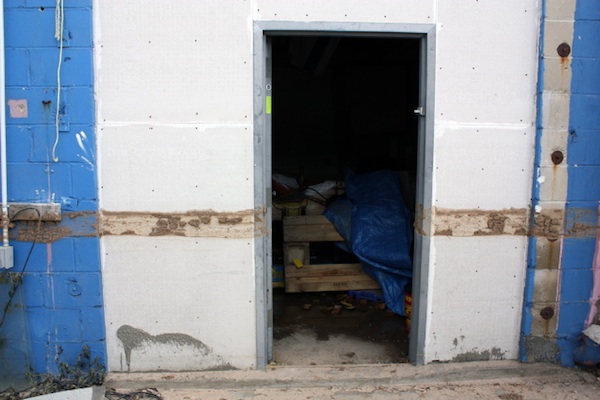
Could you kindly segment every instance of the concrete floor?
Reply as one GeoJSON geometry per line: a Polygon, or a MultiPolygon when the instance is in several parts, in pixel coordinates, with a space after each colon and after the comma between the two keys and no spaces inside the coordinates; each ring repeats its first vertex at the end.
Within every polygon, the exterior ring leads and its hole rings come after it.
{"type": "Polygon", "coordinates": [[[522,364],[514,361],[489,361],[481,362],[434,364],[418,367],[409,364],[379,365],[352,365],[295,367],[287,366],[268,367],[265,371],[227,371],[176,373],[110,373],[105,385],[119,393],[127,393],[144,388],[155,388],[161,399],[172,400],[287,399],[400,399],[411,400],[423,399],[500,400],[540,400],[559,399],[596,400],[600,398],[600,383],[592,373],[543,363],[522,364]]]}
{"type": "Polygon", "coordinates": [[[366,296],[347,296],[348,292],[292,293],[275,292],[274,297],[274,326],[273,361],[278,365],[327,365],[407,363],[408,337],[406,319],[390,312],[382,301],[377,301],[376,293],[363,292],[366,296]]]}

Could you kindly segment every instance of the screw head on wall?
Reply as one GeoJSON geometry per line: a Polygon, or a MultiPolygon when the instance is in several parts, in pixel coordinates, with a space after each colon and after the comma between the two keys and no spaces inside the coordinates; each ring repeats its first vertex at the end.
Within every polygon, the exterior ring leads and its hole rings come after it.
{"type": "Polygon", "coordinates": [[[554,309],[551,307],[546,307],[540,311],[540,313],[541,317],[545,320],[550,320],[554,315],[554,309]]]}
{"type": "Polygon", "coordinates": [[[557,52],[560,57],[568,57],[570,54],[571,50],[570,45],[564,42],[557,47],[557,52]]]}
{"type": "Polygon", "coordinates": [[[561,164],[564,159],[564,154],[559,150],[555,151],[551,154],[551,159],[554,164],[557,165],[561,164]]]}

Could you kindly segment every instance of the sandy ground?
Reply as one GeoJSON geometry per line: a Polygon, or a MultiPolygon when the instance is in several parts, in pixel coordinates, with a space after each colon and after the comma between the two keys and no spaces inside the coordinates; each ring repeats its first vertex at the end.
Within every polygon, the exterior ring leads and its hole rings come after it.
{"type": "Polygon", "coordinates": [[[264,371],[227,371],[180,373],[129,373],[109,374],[106,385],[120,393],[127,393],[136,389],[155,388],[164,400],[283,399],[464,399],[503,400],[600,399],[600,380],[592,373],[575,369],[568,369],[552,364],[539,363],[523,364],[512,361],[490,361],[484,362],[437,364],[417,367],[407,364],[369,365],[345,365],[318,367],[271,366],[264,371]]]}

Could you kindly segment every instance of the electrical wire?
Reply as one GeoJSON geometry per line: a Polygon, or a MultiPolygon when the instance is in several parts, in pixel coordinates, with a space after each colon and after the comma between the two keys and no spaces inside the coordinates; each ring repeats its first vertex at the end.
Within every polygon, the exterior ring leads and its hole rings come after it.
{"type": "Polygon", "coordinates": [[[18,275],[18,279],[16,284],[9,293],[9,297],[7,302],[2,312],[2,316],[0,318],[0,329],[1,329],[5,321],[10,306],[19,286],[22,284],[22,280],[30,258],[36,243],[37,243],[37,237],[41,229],[42,216],[39,210],[33,207],[28,207],[20,210],[13,216],[12,221],[22,212],[28,210],[34,210],[38,216],[37,227],[34,235],[32,244],[29,250],[22,269],[18,275]]]}
{"type": "Polygon", "coordinates": [[[56,155],[56,151],[59,141],[59,122],[60,110],[61,88],[61,72],[63,53],[64,8],[63,0],[56,0],[55,21],[55,37],[59,42],[59,56],[57,70],[57,89],[56,104],[55,127],[55,141],[52,150],[52,160],[56,162],[60,161],[56,155]]]}

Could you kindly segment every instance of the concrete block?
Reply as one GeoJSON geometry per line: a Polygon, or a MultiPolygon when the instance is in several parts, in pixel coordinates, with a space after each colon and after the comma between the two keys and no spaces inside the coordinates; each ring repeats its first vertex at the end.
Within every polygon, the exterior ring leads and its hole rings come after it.
{"type": "MultiPolygon", "coordinates": [[[[30,272],[23,276],[23,283],[20,290],[22,290],[27,307],[42,307],[46,304],[45,299],[48,295],[47,290],[47,282],[43,274],[30,272]]],[[[31,268],[35,270],[40,268],[31,268]]],[[[31,265],[32,267],[37,265],[31,265]]],[[[44,269],[45,265],[43,265],[44,269]]]]}
{"type": "Polygon", "coordinates": [[[7,161],[10,163],[25,163],[30,161],[32,157],[33,140],[32,135],[33,135],[31,127],[23,126],[14,126],[7,126],[7,161]]]}
{"type": "Polygon", "coordinates": [[[555,337],[542,336],[538,335],[536,336],[532,335],[524,338],[524,350],[527,362],[535,362],[556,363],[559,355],[559,348],[557,345],[557,341],[555,337]]]}
{"type": "Polygon", "coordinates": [[[548,0],[546,3],[545,15],[547,20],[555,20],[572,21],[574,17],[574,14],[576,6],[576,0],[548,0]]]}
{"type": "Polygon", "coordinates": [[[69,117],[70,123],[75,125],[80,124],[85,125],[95,120],[94,88],[90,87],[73,87],[69,88],[63,88],[61,98],[64,94],[68,100],[66,103],[66,111],[69,117]]]}
{"type": "MultiPolygon", "coordinates": [[[[61,86],[90,86],[94,84],[93,73],[92,48],[64,48],[61,66],[61,86]]],[[[30,81],[32,86],[55,86],[57,83],[57,73],[59,52],[58,48],[40,48],[29,50],[30,81]]]]}
{"type": "Polygon", "coordinates": [[[326,3],[315,1],[309,1],[302,4],[282,3],[275,0],[259,0],[252,11],[256,20],[310,21],[324,21],[347,22],[359,21],[364,22],[413,23],[434,23],[436,14],[435,2],[431,0],[420,2],[417,6],[408,0],[393,1],[387,0],[379,1],[366,8],[361,1],[353,0],[348,1],[338,0],[326,3]]]}
{"type": "Polygon", "coordinates": [[[548,57],[544,59],[543,82],[544,80],[544,91],[558,92],[563,93],[568,93],[570,85],[572,81],[572,64],[573,60],[569,58],[562,59],[558,57],[548,57]]]}
{"type": "Polygon", "coordinates": [[[36,8],[21,8],[23,9],[8,8],[5,12],[4,16],[5,20],[5,47],[10,48],[49,47],[57,47],[57,42],[54,36],[55,29],[54,10],[49,8],[42,12],[36,8]]]}
{"type": "MultiPolygon", "coordinates": [[[[61,163],[67,162],[74,163],[86,164],[91,168],[95,168],[96,153],[94,129],[93,125],[79,125],[71,124],[69,132],[59,132],[59,142],[56,148],[56,155],[61,163]]],[[[33,139],[33,148],[29,160],[35,162],[49,162],[52,158],[52,150],[56,136],[54,127],[50,128],[47,126],[34,126],[30,128],[33,139]]]]}
{"type": "Polygon", "coordinates": [[[577,6],[575,12],[575,18],[578,20],[600,20],[600,11],[595,0],[577,0],[577,6]]]}
{"type": "Polygon", "coordinates": [[[539,184],[539,192],[540,200],[549,201],[565,201],[567,198],[567,177],[568,172],[567,165],[561,165],[549,167],[543,167],[539,168],[539,176],[537,180],[539,184]]]}
{"type": "Polygon", "coordinates": [[[25,86],[29,85],[29,54],[27,49],[6,48],[5,51],[6,63],[5,67],[6,81],[6,86],[25,86]]]}
{"type": "Polygon", "coordinates": [[[553,338],[556,336],[556,332],[558,320],[558,303],[554,302],[550,302],[548,303],[533,303],[529,311],[531,315],[530,334],[532,336],[539,336],[553,338]]]}
{"type": "Polygon", "coordinates": [[[65,238],[54,242],[48,247],[47,261],[51,266],[51,271],[56,272],[74,272],[75,269],[74,250],[73,238],[65,238]]]}
{"type": "Polygon", "coordinates": [[[63,342],[78,343],[81,351],[81,344],[84,340],[81,327],[82,326],[81,313],[80,309],[72,309],[58,308],[52,309],[53,319],[53,324],[46,329],[53,331],[54,336],[57,343],[63,342]]]}
{"type": "Polygon", "coordinates": [[[584,238],[595,238],[597,233],[598,225],[598,204],[596,199],[592,199],[588,201],[578,201],[574,200],[567,202],[565,213],[565,235],[569,237],[584,238]]]}
{"type": "Polygon", "coordinates": [[[41,272],[46,271],[47,265],[47,248],[45,245],[37,243],[33,246],[33,250],[31,250],[33,242],[29,242],[13,241],[12,244],[14,248],[15,264],[15,270],[22,270],[24,266],[24,263],[30,251],[31,253],[25,270],[29,273],[41,272]]]}
{"type": "Polygon", "coordinates": [[[586,267],[582,265],[582,269],[570,269],[562,270],[560,297],[560,302],[581,302],[590,301],[592,293],[593,283],[593,272],[590,265],[586,267]]]}
{"type": "Polygon", "coordinates": [[[589,238],[563,238],[561,267],[563,270],[585,268],[592,265],[596,244],[596,240],[593,236],[589,238]]]}
{"type": "MultiPolygon", "coordinates": [[[[544,203],[540,202],[534,214],[530,234],[537,237],[543,237],[551,241],[560,239],[563,234],[564,220],[564,202],[552,202],[544,203]]],[[[554,248],[552,252],[556,251],[554,248]]]]}
{"type": "Polygon", "coordinates": [[[52,287],[51,291],[52,297],[46,299],[47,307],[69,308],[94,307],[103,305],[102,294],[101,279],[99,273],[77,274],[54,273],[53,276],[48,278],[52,282],[52,287]]]}
{"type": "Polygon", "coordinates": [[[600,176],[600,166],[573,165],[569,169],[569,180],[568,197],[570,201],[595,201],[600,198],[600,179],[597,178],[600,176]]]}
{"type": "Polygon", "coordinates": [[[41,164],[15,164],[8,164],[8,170],[9,176],[28,176],[27,181],[18,181],[13,179],[8,181],[8,185],[10,196],[9,201],[30,202],[42,202],[51,201],[57,197],[70,195],[71,191],[70,176],[70,167],[63,165],[53,165],[52,169],[48,169],[47,165],[41,164]]]}
{"type": "Polygon", "coordinates": [[[583,20],[576,23],[573,45],[573,57],[590,58],[597,58],[600,53],[600,21],[587,21],[583,20]]]}
{"type": "Polygon", "coordinates": [[[600,113],[597,112],[597,107],[600,101],[600,95],[587,95],[571,94],[571,113],[570,128],[576,131],[581,130],[596,130],[600,125],[600,113]]]}
{"type": "Polygon", "coordinates": [[[553,161],[552,156],[555,151],[561,151],[564,160],[559,165],[567,165],[569,162],[571,148],[568,142],[569,134],[566,129],[557,130],[549,129],[544,129],[541,135],[540,142],[541,152],[539,164],[543,167],[553,167],[556,165],[553,161]]]}
{"type": "Polygon", "coordinates": [[[95,237],[78,237],[72,239],[74,244],[75,270],[81,272],[97,272],[101,270],[100,257],[100,248],[99,238],[95,237]]]}
{"type": "Polygon", "coordinates": [[[55,110],[54,103],[56,99],[56,92],[52,89],[44,88],[22,87],[7,87],[6,92],[6,98],[8,102],[18,100],[27,100],[27,118],[15,115],[14,117],[9,113],[7,116],[7,125],[29,125],[33,124],[42,125],[54,125],[55,115],[55,110]]]}
{"type": "MultiPolygon", "coordinates": [[[[34,87],[8,87],[6,93],[6,97],[8,101],[18,99],[27,99],[28,114],[27,118],[14,118],[9,115],[7,117],[7,124],[12,125],[26,125],[31,124],[48,126],[51,130],[54,127],[56,114],[56,103],[57,96],[55,87],[50,88],[34,87]]],[[[86,125],[95,119],[94,97],[92,87],[76,87],[64,88],[61,91],[61,113],[66,112],[69,123],[75,125],[79,124],[86,125]]]]}
{"type": "Polygon", "coordinates": [[[589,301],[582,301],[580,302],[561,302],[560,307],[559,320],[557,334],[562,335],[579,336],[583,330],[589,313],[590,306],[589,301]]]}
{"type": "Polygon", "coordinates": [[[569,127],[569,118],[571,97],[567,93],[548,92],[542,93],[542,126],[544,129],[561,130],[567,130],[569,127]]]}
{"type": "Polygon", "coordinates": [[[535,264],[536,269],[545,270],[560,268],[560,262],[561,242],[553,237],[550,239],[547,237],[538,237],[536,241],[536,249],[535,253],[536,257],[535,264]]]}
{"type": "MultiPolygon", "coordinates": [[[[34,354],[43,355],[50,354],[48,347],[47,341],[47,337],[42,340],[31,340],[29,344],[30,348],[30,354],[34,354]]],[[[32,369],[35,371],[48,371],[48,359],[44,356],[39,357],[31,357],[29,361],[32,369]]]]}
{"type": "Polygon", "coordinates": [[[574,58],[571,67],[575,73],[571,82],[571,92],[577,94],[596,94],[600,93],[600,78],[598,78],[598,58],[574,58]]]}
{"type": "Polygon", "coordinates": [[[536,268],[534,283],[533,303],[538,303],[542,302],[547,303],[557,302],[559,271],[558,269],[544,269],[536,268]]]}
{"type": "MultiPolygon", "coordinates": [[[[81,314],[81,326],[82,336],[86,342],[99,341],[104,341],[106,337],[104,326],[104,312],[102,307],[85,307],[80,310],[81,314]]],[[[100,355],[97,352],[96,355],[100,355]]]]}
{"type": "Polygon", "coordinates": [[[550,58],[561,59],[557,52],[557,47],[562,43],[566,43],[572,47],[573,33],[574,28],[573,21],[562,21],[550,20],[546,19],[544,27],[544,50],[543,54],[544,58],[544,64],[548,63],[547,59],[550,58]]]}
{"type": "Polygon", "coordinates": [[[91,49],[94,45],[93,38],[93,28],[94,28],[92,7],[91,0],[84,0],[71,5],[75,7],[68,7],[69,3],[65,9],[65,16],[64,37],[68,38],[66,44],[67,46],[72,48],[83,47],[91,49]]]}
{"type": "MultiPolygon", "coordinates": [[[[47,342],[53,334],[53,315],[46,307],[39,307],[29,306],[27,309],[27,316],[30,339],[33,342],[47,342]]],[[[41,353],[31,353],[34,354],[47,354],[46,349],[41,353]]]]}
{"type": "Polygon", "coordinates": [[[96,170],[94,165],[84,164],[71,164],[72,194],[72,196],[78,199],[98,199],[98,191],[96,175],[96,170]]]}

